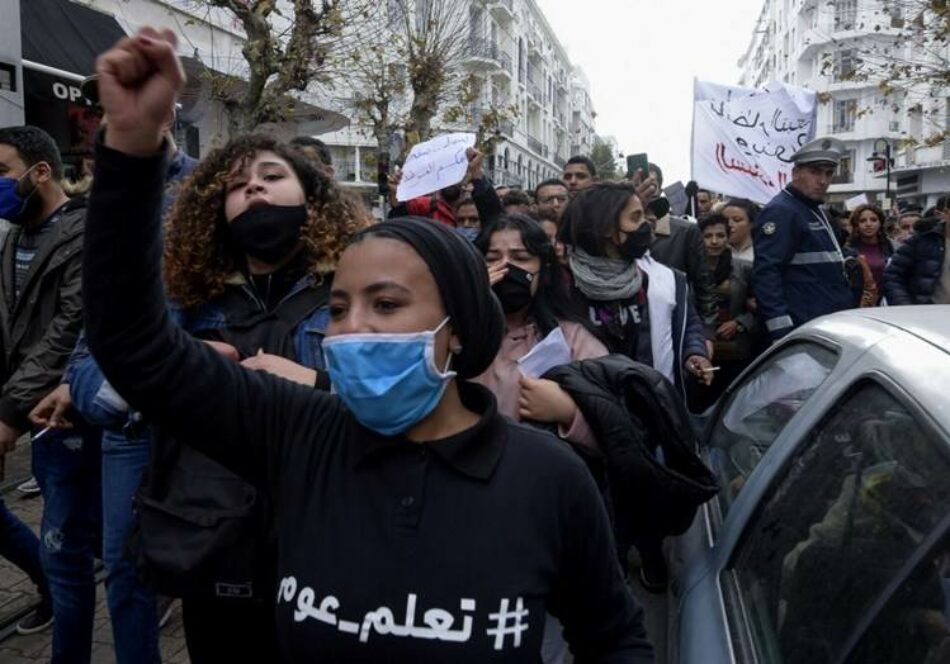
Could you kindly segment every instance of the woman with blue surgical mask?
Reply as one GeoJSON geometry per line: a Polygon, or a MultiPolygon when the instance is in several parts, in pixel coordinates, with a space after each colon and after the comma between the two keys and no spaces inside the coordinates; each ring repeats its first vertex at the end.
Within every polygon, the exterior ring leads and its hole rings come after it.
{"type": "Polygon", "coordinates": [[[145,29],[99,58],[101,100],[112,122],[97,146],[97,168],[85,243],[86,324],[90,347],[115,388],[149,416],[271,495],[278,542],[277,632],[287,660],[294,662],[346,661],[427,662],[537,662],[546,611],[561,619],[576,658],[585,661],[653,662],[641,614],[616,565],[608,520],[595,486],[581,461],[551,436],[510,423],[499,415],[492,392],[469,381],[488,367],[499,349],[504,321],[480,254],[451,229],[418,218],[380,224],[358,233],[340,258],[330,291],[330,320],[324,347],[335,396],[236,364],[179,331],[165,313],[160,285],[158,212],[162,167],[161,110],[185,84],[172,33],[145,29]]]}

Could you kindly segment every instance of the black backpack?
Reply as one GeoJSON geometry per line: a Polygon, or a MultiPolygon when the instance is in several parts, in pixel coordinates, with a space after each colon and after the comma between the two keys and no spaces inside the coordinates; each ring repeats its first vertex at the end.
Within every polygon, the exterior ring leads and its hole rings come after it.
{"type": "MultiPolygon", "coordinates": [[[[165,432],[153,430],[154,438],[149,466],[134,499],[138,519],[128,545],[144,582],[161,594],[172,597],[214,596],[252,599],[271,598],[276,572],[276,540],[271,521],[271,502],[264,487],[254,485],[217,462],[165,432]]],[[[293,337],[298,325],[327,302],[328,286],[305,289],[288,298],[272,312],[247,317],[216,335],[217,339],[234,345],[244,355],[254,354],[257,348],[295,360],[293,337]]]]}

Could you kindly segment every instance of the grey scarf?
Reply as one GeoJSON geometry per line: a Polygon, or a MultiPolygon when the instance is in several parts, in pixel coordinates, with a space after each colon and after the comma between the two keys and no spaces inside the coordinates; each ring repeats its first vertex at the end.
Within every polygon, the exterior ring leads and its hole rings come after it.
{"type": "Polygon", "coordinates": [[[569,264],[577,287],[586,297],[596,301],[608,301],[630,299],[640,290],[642,283],[642,276],[635,261],[602,257],[593,257],[578,247],[569,251],[569,264]]]}

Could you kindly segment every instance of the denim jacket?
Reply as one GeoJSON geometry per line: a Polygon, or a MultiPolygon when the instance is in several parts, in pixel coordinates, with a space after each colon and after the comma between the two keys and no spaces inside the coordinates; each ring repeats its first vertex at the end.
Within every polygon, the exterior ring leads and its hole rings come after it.
{"type": "MultiPolygon", "coordinates": [[[[130,438],[150,439],[147,428],[143,426],[141,413],[129,412],[128,404],[108,383],[88,349],[85,338],[81,337],[70,359],[64,381],[69,384],[73,407],[91,424],[102,427],[108,436],[118,434],[130,438]]],[[[322,344],[329,318],[329,306],[323,305],[315,310],[296,327],[293,334],[297,363],[316,370],[324,368],[322,344]]],[[[227,328],[230,324],[228,313],[218,302],[213,301],[191,309],[182,309],[169,304],[169,314],[176,323],[189,334],[199,335],[203,332],[227,328]]],[[[313,276],[306,276],[287,294],[288,298],[313,285],[313,276]]],[[[256,296],[243,280],[235,280],[227,287],[240,289],[256,302],[256,296]]]]}

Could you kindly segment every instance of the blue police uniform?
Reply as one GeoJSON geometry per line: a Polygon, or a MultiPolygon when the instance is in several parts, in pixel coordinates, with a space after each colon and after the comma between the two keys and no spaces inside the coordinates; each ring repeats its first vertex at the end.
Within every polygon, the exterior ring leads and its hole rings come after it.
{"type": "Polygon", "coordinates": [[[790,185],[770,201],[757,218],[753,232],[754,257],[753,285],[760,315],[771,338],[777,340],[798,326],[814,318],[853,307],[852,291],[844,269],[844,258],[832,225],[817,201],[811,200],[790,185]]]}

